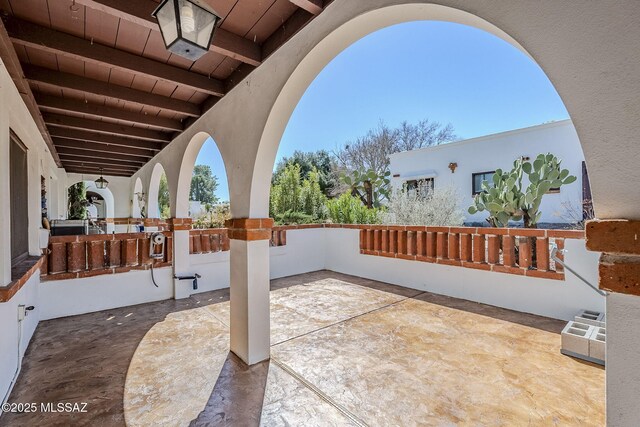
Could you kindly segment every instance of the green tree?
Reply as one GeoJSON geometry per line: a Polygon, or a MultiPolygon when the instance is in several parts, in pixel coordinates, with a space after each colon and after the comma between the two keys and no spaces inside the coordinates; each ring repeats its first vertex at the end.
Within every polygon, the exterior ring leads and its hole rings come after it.
{"type": "Polygon", "coordinates": [[[217,204],[219,200],[215,193],[218,187],[217,177],[213,175],[211,167],[207,165],[195,165],[191,182],[189,198],[194,201],[199,201],[206,204],[217,204]]]}
{"type": "Polygon", "coordinates": [[[69,187],[68,192],[68,218],[74,220],[87,219],[87,210],[86,187],[85,182],[79,182],[69,187]]]}
{"type": "Polygon", "coordinates": [[[283,157],[278,163],[272,177],[272,185],[276,184],[288,165],[293,164],[300,166],[300,175],[301,179],[309,179],[310,175],[314,169],[318,175],[317,179],[321,190],[325,195],[329,196],[336,185],[336,167],[333,157],[325,150],[321,150],[313,152],[304,152],[296,150],[291,157],[283,157]]]}
{"type": "Polygon", "coordinates": [[[158,197],[158,203],[160,214],[160,218],[165,219],[170,218],[170,198],[167,179],[166,174],[163,172],[160,179],[158,197]]]}
{"type": "Polygon", "coordinates": [[[319,173],[314,167],[306,179],[301,179],[301,166],[290,162],[284,169],[271,189],[270,200],[270,216],[280,223],[307,223],[324,219],[326,215],[326,197],[321,190],[319,182],[319,173]]]}

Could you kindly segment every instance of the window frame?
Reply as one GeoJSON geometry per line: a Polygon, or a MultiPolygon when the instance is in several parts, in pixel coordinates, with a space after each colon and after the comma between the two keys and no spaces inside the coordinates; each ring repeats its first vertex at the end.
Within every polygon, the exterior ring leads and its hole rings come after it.
{"type": "Polygon", "coordinates": [[[422,186],[420,184],[426,181],[430,182],[430,187],[432,192],[435,188],[435,177],[429,177],[427,178],[415,179],[411,179],[403,181],[403,188],[408,192],[413,191],[417,191],[417,194],[420,194],[420,191],[419,191],[422,186]],[[415,187],[410,189],[409,184],[410,182],[413,183],[415,182],[415,187]]]}
{"type": "Polygon", "coordinates": [[[14,131],[10,129],[9,161],[13,163],[13,158],[12,151],[14,146],[23,152],[25,165],[23,179],[25,185],[23,198],[15,197],[14,192],[15,178],[12,172],[10,163],[9,179],[10,193],[9,209],[10,215],[9,220],[12,228],[10,248],[11,264],[12,266],[26,259],[29,255],[29,213],[28,196],[29,186],[28,163],[28,148],[22,141],[14,131]],[[20,249],[20,253],[14,253],[14,239],[24,239],[24,250],[20,249]],[[17,217],[21,217],[26,218],[25,226],[25,230],[17,230],[15,222],[17,217]],[[21,208],[16,206],[16,201],[23,199],[21,208]]]}
{"type": "Polygon", "coordinates": [[[489,171],[472,173],[472,196],[474,196],[481,193],[484,190],[480,189],[479,191],[476,191],[475,186],[475,177],[478,175],[484,175],[491,174],[491,175],[495,174],[495,170],[491,171],[489,171]]]}

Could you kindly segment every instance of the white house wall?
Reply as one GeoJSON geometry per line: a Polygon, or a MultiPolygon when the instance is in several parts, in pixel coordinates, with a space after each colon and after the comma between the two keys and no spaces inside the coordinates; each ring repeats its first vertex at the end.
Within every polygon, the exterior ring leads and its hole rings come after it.
{"type": "MultiPolygon", "coordinates": [[[[40,255],[39,240],[39,230],[41,226],[41,210],[40,177],[44,176],[50,183],[52,176],[60,177],[60,172],[49,152],[47,146],[4,65],[0,61],[0,97],[2,104],[0,111],[0,201],[0,276],[0,287],[11,283],[11,248],[9,160],[10,128],[27,148],[27,161],[28,191],[23,197],[27,197],[29,221],[29,254],[40,255]]],[[[11,384],[13,376],[32,336],[39,319],[39,301],[38,296],[39,274],[35,273],[10,301],[0,303],[0,322],[2,329],[0,336],[0,400],[4,397],[11,384]],[[23,322],[18,322],[18,305],[35,306],[23,322]],[[22,339],[18,346],[18,334],[22,339]]],[[[60,209],[59,201],[56,197],[57,205],[54,209],[60,209]]]]}
{"type": "Polygon", "coordinates": [[[559,193],[552,193],[545,195],[540,209],[543,214],[541,219],[542,223],[561,223],[572,222],[566,208],[568,203],[578,214],[582,213],[582,164],[584,157],[577,134],[570,120],[555,122],[426,148],[394,154],[390,156],[390,166],[392,177],[393,188],[399,188],[407,181],[430,172],[435,172],[435,187],[454,186],[458,191],[461,201],[461,207],[465,213],[467,222],[486,223],[487,212],[481,212],[471,215],[466,210],[473,204],[472,185],[472,174],[491,171],[498,169],[511,170],[514,160],[522,156],[530,157],[532,161],[538,154],[550,152],[562,160],[562,167],[567,169],[578,178],[576,182],[562,187],[559,193]],[[458,164],[453,174],[448,165],[453,162],[458,164]]]}

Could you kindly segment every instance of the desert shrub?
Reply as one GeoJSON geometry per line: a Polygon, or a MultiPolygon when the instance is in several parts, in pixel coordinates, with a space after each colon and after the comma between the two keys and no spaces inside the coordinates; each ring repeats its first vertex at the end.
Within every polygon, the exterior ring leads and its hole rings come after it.
{"type": "Polygon", "coordinates": [[[360,199],[346,192],[339,197],[327,201],[327,206],[329,218],[333,223],[350,224],[376,224],[380,223],[380,215],[382,210],[378,208],[374,208],[370,209],[363,205],[360,199]]]}
{"type": "Polygon", "coordinates": [[[231,218],[230,209],[228,204],[214,206],[206,205],[207,209],[205,213],[197,218],[193,222],[193,228],[201,229],[212,228],[221,228],[225,227],[225,221],[231,218]]]}
{"type": "Polygon", "coordinates": [[[398,189],[393,191],[388,203],[387,210],[382,216],[382,222],[386,224],[419,225],[432,226],[458,226],[463,224],[464,214],[460,207],[461,199],[455,187],[449,186],[435,189],[425,186],[419,191],[406,191],[406,189],[398,189]]]}

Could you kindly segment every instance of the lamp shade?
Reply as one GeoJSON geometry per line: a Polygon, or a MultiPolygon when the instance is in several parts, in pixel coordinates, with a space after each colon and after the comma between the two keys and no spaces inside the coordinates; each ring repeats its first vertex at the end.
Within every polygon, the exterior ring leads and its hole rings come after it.
{"type": "Polygon", "coordinates": [[[152,14],[157,19],[166,48],[171,52],[193,61],[197,60],[208,51],[216,24],[220,20],[218,16],[189,0],[164,0],[152,14]]]}

